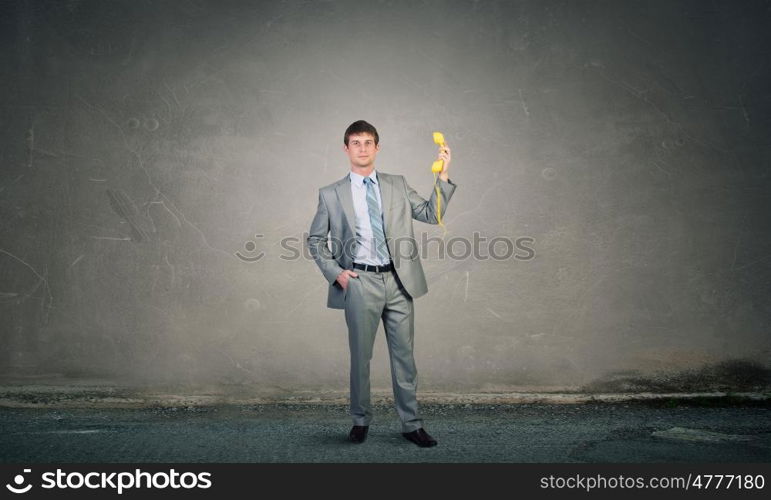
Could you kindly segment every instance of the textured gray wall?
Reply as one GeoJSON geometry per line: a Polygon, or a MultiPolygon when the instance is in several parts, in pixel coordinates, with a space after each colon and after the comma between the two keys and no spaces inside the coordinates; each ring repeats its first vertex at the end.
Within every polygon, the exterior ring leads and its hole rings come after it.
{"type": "MultiPolygon", "coordinates": [[[[304,239],[317,204],[317,189],[342,177],[350,169],[341,148],[343,131],[353,121],[364,118],[379,128],[382,148],[375,167],[401,175],[426,198],[433,180],[429,167],[436,153],[430,132],[443,130],[454,153],[450,176],[459,185],[445,217],[449,238],[533,238],[534,259],[441,259],[435,242],[423,261],[431,292],[416,302],[416,352],[422,388],[462,391],[588,383],[619,372],[642,374],[702,367],[715,362],[744,359],[768,366],[771,275],[769,176],[771,117],[770,2],[688,1],[353,2],[29,1],[1,5],[0,150],[0,256],[1,372],[7,376],[59,374],[133,381],[252,383],[284,389],[347,388],[348,350],[343,312],[325,309],[326,282],[309,256],[286,260],[304,239]]],[[[380,327],[373,364],[373,386],[390,388],[387,352],[380,327]]],[[[442,229],[415,222],[418,233],[441,238],[442,229]]]]}

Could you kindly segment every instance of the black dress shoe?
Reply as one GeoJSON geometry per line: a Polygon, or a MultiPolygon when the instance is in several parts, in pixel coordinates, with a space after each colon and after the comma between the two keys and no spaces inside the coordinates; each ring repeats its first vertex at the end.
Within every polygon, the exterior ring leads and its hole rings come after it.
{"type": "Polygon", "coordinates": [[[431,447],[437,445],[437,441],[430,436],[422,427],[416,430],[408,433],[402,433],[403,436],[417,445],[421,447],[431,447]]]}
{"type": "Polygon", "coordinates": [[[368,431],[368,426],[358,426],[354,425],[351,430],[349,434],[349,440],[354,443],[359,444],[363,443],[366,440],[368,431]]]}

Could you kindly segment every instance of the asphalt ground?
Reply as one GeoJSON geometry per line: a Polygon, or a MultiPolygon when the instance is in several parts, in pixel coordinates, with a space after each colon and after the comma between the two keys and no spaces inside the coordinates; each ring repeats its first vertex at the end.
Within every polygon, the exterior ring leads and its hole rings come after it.
{"type": "Polygon", "coordinates": [[[435,448],[421,449],[403,438],[394,408],[388,401],[374,405],[374,419],[366,443],[355,445],[346,440],[350,424],[346,404],[322,403],[221,404],[130,408],[25,406],[18,404],[0,407],[0,460],[4,463],[197,463],[458,463],[766,463],[771,462],[771,399],[723,398],[673,398],[611,402],[488,404],[421,404],[426,430],[440,442],[435,448]]]}

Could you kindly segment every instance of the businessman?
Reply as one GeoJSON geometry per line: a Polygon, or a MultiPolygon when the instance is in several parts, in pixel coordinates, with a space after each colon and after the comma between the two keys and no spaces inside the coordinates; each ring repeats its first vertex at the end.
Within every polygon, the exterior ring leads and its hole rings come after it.
{"type": "Polygon", "coordinates": [[[428,290],[414,235],[412,219],[437,225],[437,186],[440,193],[440,210],[442,217],[457,185],[449,180],[448,168],[451,162],[450,147],[441,146],[437,157],[445,163],[428,201],[423,198],[407,184],[403,176],[389,174],[375,170],[375,158],[380,149],[378,132],[371,124],[362,120],[352,123],[345,132],[343,149],[350,163],[350,172],[338,181],[320,189],[318,206],[307,240],[310,252],[329,284],[327,307],[345,310],[350,352],[350,413],[354,424],[348,438],[355,443],[364,443],[372,418],[370,398],[370,363],[376,331],[382,318],[389,352],[393,391],[404,437],[421,447],[435,446],[438,442],[425,431],[418,409],[416,394],[418,377],[413,354],[414,319],[414,299],[426,294],[428,290]]]}

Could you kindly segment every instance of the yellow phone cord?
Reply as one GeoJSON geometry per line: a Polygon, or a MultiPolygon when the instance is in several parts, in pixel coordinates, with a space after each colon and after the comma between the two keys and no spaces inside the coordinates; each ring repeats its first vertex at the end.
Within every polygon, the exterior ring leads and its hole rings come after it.
{"type": "Polygon", "coordinates": [[[443,233],[442,238],[446,237],[447,231],[441,217],[441,191],[437,183],[437,173],[433,171],[434,177],[434,185],[436,193],[436,209],[437,223],[443,228],[443,233]]]}

